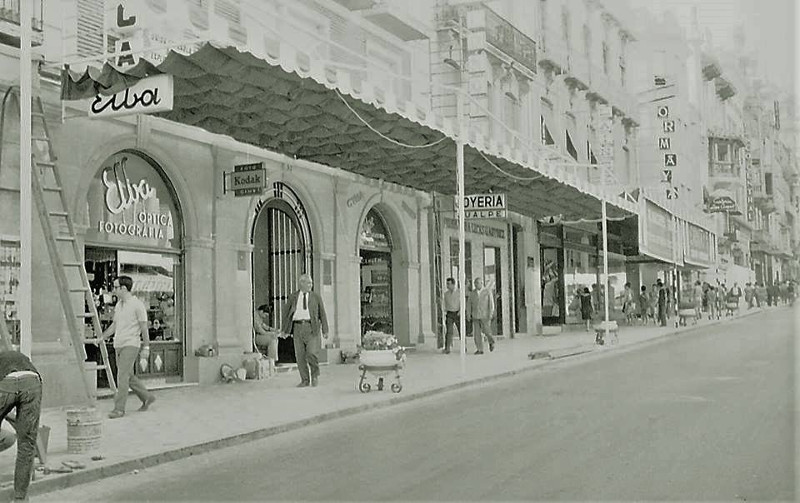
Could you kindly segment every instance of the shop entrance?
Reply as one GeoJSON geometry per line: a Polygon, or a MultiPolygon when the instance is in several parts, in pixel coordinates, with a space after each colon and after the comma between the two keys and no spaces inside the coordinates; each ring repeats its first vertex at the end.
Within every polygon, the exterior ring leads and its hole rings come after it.
{"type": "MultiPolygon", "coordinates": [[[[85,249],[85,264],[100,319],[101,326],[105,330],[112,322],[117,298],[111,287],[115,279],[121,276],[130,276],[133,281],[133,295],[143,302],[147,310],[148,328],[151,351],[148,368],[143,370],[138,364],[134,373],[141,378],[166,383],[182,382],[183,377],[184,335],[182,313],[183,298],[182,291],[182,267],[179,255],[129,251],[90,246],[85,249]]],[[[88,359],[102,364],[99,349],[92,345],[86,345],[88,359]]],[[[112,370],[116,374],[116,363],[112,337],[107,343],[112,370]]],[[[108,377],[104,370],[98,374],[98,388],[108,388],[108,377]]],[[[87,323],[87,331],[92,329],[87,323]]]]}
{"type": "MultiPolygon", "coordinates": [[[[286,300],[290,294],[298,289],[298,278],[305,272],[312,273],[312,249],[310,227],[303,207],[299,199],[291,189],[278,181],[273,186],[273,197],[258,207],[253,230],[253,262],[252,275],[254,309],[263,304],[268,304],[270,315],[269,325],[279,329],[286,300]]],[[[293,337],[290,336],[278,342],[278,363],[296,363],[293,337]]]]}
{"type": "Polygon", "coordinates": [[[495,315],[491,325],[492,334],[497,335],[503,335],[502,326],[502,286],[501,261],[500,248],[492,246],[484,246],[484,266],[483,275],[485,287],[490,289],[495,299],[495,315]]]}
{"type": "Polygon", "coordinates": [[[393,310],[392,246],[390,235],[383,219],[376,210],[372,209],[368,213],[363,224],[359,239],[361,310],[361,336],[370,330],[393,334],[395,329],[393,310]]]}
{"type": "Polygon", "coordinates": [[[563,248],[558,248],[542,247],[540,252],[541,256],[541,281],[542,303],[542,324],[549,326],[560,325],[564,323],[564,299],[562,283],[561,279],[563,274],[563,248]]]}
{"type": "MultiPolygon", "coordinates": [[[[168,178],[156,161],[140,151],[123,150],[106,159],[90,183],[85,204],[89,224],[84,237],[84,263],[102,328],[106,328],[112,323],[116,297],[112,289],[113,281],[120,276],[129,276],[133,281],[132,294],[142,301],[147,309],[148,336],[151,349],[146,368],[136,364],[135,373],[153,384],[177,383],[183,381],[186,340],[184,313],[183,221],[179,201],[168,178]],[[132,196],[131,187],[137,187],[136,196],[132,196]]],[[[85,347],[89,359],[102,363],[99,349],[88,343],[85,347]]],[[[98,372],[98,387],[108,387],[108,378],[105,370],[98,372]]],[[[108,346],[112,372],[117,372],[113,346],[110,340],[108,346]]],[[[87,335],[92,334],[91,320],[86,319],[85,328],[87,335]]]]}

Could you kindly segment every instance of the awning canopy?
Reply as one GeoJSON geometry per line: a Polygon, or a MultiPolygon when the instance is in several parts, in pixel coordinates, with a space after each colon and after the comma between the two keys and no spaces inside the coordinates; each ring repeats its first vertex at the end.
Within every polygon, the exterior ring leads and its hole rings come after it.
{"type": "MultiPolygon", "coordinates": [[[[172,75],[174,82],[174,106],[172,111],[155,114],[166,119],[194,126],[297,159],[302,159],[423,191],[453,195],[457,193],[456,170],[455,123],[409,103],[396,101],[393,96],[354,78],[347,72],[338,72],[326,63],[291,58],[277,50],[263,59],[235,48],[206,44],[189,56],[171,51],[164,61],[156,66],[144,60],[123,72],[111,65],[88,69],[79,76],[66,69],[62,76],[62,100],[75,100],[119,92],[143,78],[164,73],[172,75]],[[399,143],[420,146],[443,140],[427,148],[411,148],[394,143],[379,135],[371,128],[399,143]]],[[[569,170],[533,158],[533,154],[483,141],[472,131],[465,136],[465,193],[506,193],[509,210],[536,218],[560,214],[566,220],[597,219],[601,212],[599,195],[593,187],[571,175],[569,170]]],[[[616,195],[609,197],[608,217],[615,220],[636,214],[636,206],[616,195]]]]}

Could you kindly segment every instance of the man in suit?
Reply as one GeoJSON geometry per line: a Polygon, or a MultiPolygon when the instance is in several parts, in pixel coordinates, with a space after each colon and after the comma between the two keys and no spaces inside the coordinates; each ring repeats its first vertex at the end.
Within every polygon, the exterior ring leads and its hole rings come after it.
{"type": "Polygon", "coordinates": [[[327,339],[329,330],[325,310],[321,297],[316,293],[311,291],[313,284],[313,280],[309,274],[302,274],[299,279],[300,289],[290,295],[284,308],[284,314],[281,326],[283,334],[289,334],[293,335],[296,360],[301,378],[298,387],[318,386],[319,372],[318,354],[321,348],[320,333],[327,339]]]}
{"type": "Polygon", "coordinates": [[[483,347],[483,336],[485,335],[489,343],[490,352],[494,350],[495,342],[490,330],[491,323],[495,310],[494,294],[488,287],[483,289],[483,282],[481,278],[475,278],[474,282],[475,288],[470,294],[467,306],[466,314],[467,320],[473,320],[474,340],[476,347],[476,355],[484,354],[483,347]]]}

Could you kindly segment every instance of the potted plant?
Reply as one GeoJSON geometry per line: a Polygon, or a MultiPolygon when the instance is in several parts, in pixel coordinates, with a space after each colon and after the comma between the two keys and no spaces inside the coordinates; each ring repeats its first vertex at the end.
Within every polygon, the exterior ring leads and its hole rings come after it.
{"type": "Polygon", "coordinates": [[[405,357],[404,349],[400,345],[394,335],[376,331],[368,331],[362,338],[362,342],[359,357],[361,364],[368,366],[387,366],[394,365],[404,361],[405,357]]]}

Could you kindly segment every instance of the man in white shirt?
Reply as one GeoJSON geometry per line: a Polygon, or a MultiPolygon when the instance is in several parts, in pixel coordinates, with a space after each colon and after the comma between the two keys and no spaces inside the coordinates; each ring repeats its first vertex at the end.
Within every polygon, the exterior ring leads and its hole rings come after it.
{"type": "Polygon", "coordinates": [[[318,354],[321,350],[320,331],[324,339],[328,337],[328,325],[324,306],[321,297],[316,293],[311,291],[313,284],[313,280],[309,274],[302,274],[299,279],[300,289],[289,296],[285,305],[283,321],[281,327],[283,334],[293,336],[296,360],[301,379],[297,387],[317,386],[319,374],[318,354]]]}
{"type": "Polygon", "coordinates": [[[155,400],[155,396],[150,392],[134,373],[134,366],[138,356],[145,361],[149,358],[150,344],[148,332],[147,310],[142,301],[131,294],[133,279],[127,276],[119,276],[114,282],[114,292],[118,299],[114,313],[113,322],[102,334],[99,343],[104,343],[104,339],[114,334],[114,347],[116,355],[117,369],[117,390],[114,400],[114,408],[108,417],[112,419],[124,416],[128,392],[128,388],[132,389],[142,403],[139,411],[146,411],[155,400]]]}

